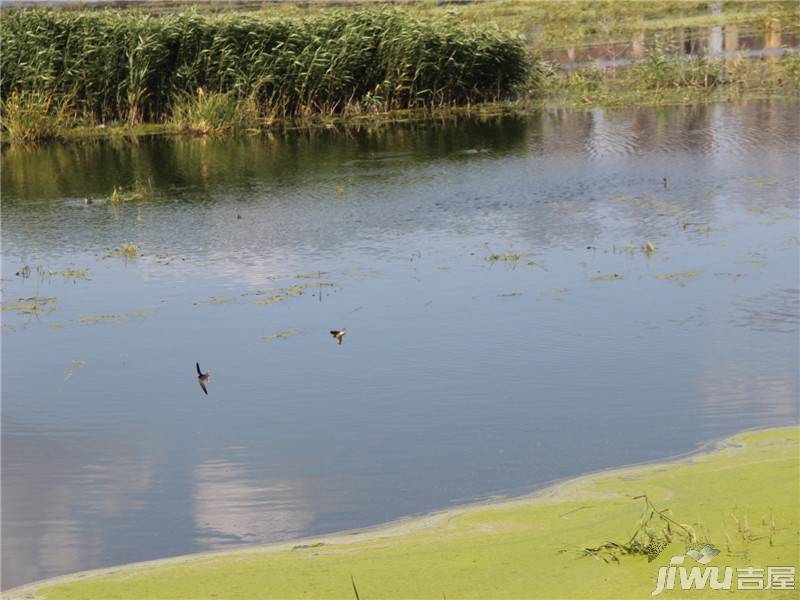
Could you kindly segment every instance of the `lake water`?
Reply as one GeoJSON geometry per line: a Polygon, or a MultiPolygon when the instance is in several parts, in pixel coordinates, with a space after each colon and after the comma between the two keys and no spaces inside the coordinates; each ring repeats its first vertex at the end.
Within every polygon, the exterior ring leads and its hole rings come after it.
{"type": "Polygon", "coordinates": [[[517,117],[223,139],[158,137],[3,150],[2,587],[89,568],[356,528],[500,494],[518,494],[579,473],[686,453],[705,441],[749,428],[798,422],[798,102],[756,101],[744,104],[586,112],[555,110],[517,117]],[[106,201],[115,187],[143,189],[144,197],[116,204],[106,201]],[[207,397],[196,383],[195,362],[212,371],[207,397]],[[110,252],[127,241],[139,246],[134,258],[110,252]],[[339,347],[327,331],[344,326],[349,332],[339,347]]]}

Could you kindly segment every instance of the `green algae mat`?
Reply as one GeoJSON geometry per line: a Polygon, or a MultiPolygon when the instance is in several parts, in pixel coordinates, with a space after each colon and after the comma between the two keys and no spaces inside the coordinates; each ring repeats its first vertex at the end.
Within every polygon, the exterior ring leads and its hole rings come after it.
{"type": "Polygon", "coordinates": [[[471,506],[393,524],[383,528],[254,549],[184,557],[96,571],[50,580],[8,592],[7,598],[87,599],[312,598],[549,598],[797,598],[795,572],[800,561],[800,478],[799,427],[743,433],[715,446],[713,450],[674,462],[608,471],[561,483],[530,497],[499,503],[471,506]]]}

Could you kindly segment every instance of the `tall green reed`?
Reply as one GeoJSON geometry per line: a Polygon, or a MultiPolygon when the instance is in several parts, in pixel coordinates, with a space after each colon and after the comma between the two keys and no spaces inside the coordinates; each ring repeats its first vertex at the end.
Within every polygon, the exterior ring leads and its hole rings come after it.
{"type": "Polygon", "coordinates": [[[39,9],[8,10],[3,17],[3,52],[0,61],[0,91],[1,95],[40,93],[58,102],[67,99],[71,110],[97,121],[157,122],[169,120],[174,106],[197,95],[197,89],[238,99],[253,99],[263,117],[282,118],[318,113],[337,114],[353,110],[366,111],[457,105],[510,98],[529,73],[529,60],[522,39],[492,27],[460,24],[454,15],[423,17],[395,8],[331,11],[304,19],[272,18],[257,14],[205,15],[194,13],[155,16],[136,12],[43,10],[39,9]]]}

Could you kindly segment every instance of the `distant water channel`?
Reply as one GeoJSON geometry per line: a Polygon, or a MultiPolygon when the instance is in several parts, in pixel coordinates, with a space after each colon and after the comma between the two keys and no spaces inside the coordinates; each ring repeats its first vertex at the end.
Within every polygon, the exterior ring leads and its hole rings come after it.
{"type": "Polygon", "coordinates": [[[539,112],[532,115],[337,131],[320,130],[229,139],[160,137],[4,149],[2,157],[2,587],[77,570],[357,528],[501,494],[519,494],[580,473],[689,452],[705,441],[746,429],[798,422],[798,102],[756,101],[686,108],[539,112]],[[212,371],[207,397],[196,383],[195,362],[212,371]],[[348,333],[339,347],[328,330],[347,327],[348,333]],[[136,256],[113,251],[135,243],[136,256]],[[108,201],[116,186],[126,200],[108,201]]]}

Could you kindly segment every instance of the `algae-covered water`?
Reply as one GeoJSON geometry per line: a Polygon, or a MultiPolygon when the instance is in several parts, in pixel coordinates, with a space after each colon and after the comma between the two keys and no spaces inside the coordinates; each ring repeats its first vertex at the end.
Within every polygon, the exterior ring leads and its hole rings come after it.
{"type": "Polygon", "coordinates": [[[756,101],[741,105],[578,112],[552,110],[530,115],[338,131],[318,130],[231,139],[151,137],[4,149],[2,160],[2,556],[3,588],[76,570],[361,527],[494,495],[519,493],[579,473],[688,452],[704,441],[747,428],[798,422],[798,102],[756,101]],[[195,362],[212,371],[207,397],[197,383],[195,362]],[[328,333],[348,328],[341,347],[328,333]]]}

